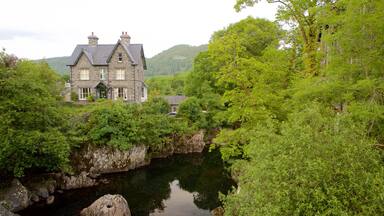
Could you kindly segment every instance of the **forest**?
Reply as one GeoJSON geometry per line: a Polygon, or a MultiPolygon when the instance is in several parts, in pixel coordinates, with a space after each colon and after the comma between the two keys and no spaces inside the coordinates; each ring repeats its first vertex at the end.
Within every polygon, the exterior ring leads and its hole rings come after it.
{"type": "MultiPolygon", "coordinates": [[[[384,209],[384,40],[384,1],[376,0],[266,0],[271,4],[279,4],[276,21],[250,17],[213,33],[206,51],[200,52],[194,60],[192,71],[168,77],[152,78],[147,80],[150,90],[150,101],[142,104],[130,104],[100,100],[86,107],[63,103],[60,93],[64,80],[45,63],[35,63],[17,58],[4,52],[0,54],[0,177],[20,177],[33,173],[56,171],[71,173],[69,157],[72,152],[86,144],[111,146],[125,150],[140,144],[148,145],[154,151],[162,149],[170,136],[186,134],[202,129],[206,131],[219,131],[210,148],[220,150],[221,156],[237,185],[228,195],[220,195],[226,216],[273,215],[384,215],[384,209]],[[180,106],[177,118],[168,118],[169,105],[159,96],[184,94],[189,97],[180,106]]],[[[237,0],[234,4],[234,9],[240,11],[248,7],[257,7],[260,0],[237,0]]]]}
{"type": "MultiPolygon", "coordinates": [[[[280,4],[275,22],[250,17],[214,33],[208,46],[208,51],[200,53],[195,60],[193,69],[186,81],[185,92],[188,96],[197,98],[200,105],[212,115],[207,120],[211,126],[220,127],[221,131],[214,141],[214,148],[220,148],[223,158],[230,167],[233,177],[238,181],[238,188],[229,195],[222,197],[226,215],[382,215],[384,196],[383,136],[384,132],[384,62],[382,58],[384,54],[384,2],[373,0],[290,0],[274,1],[270,0],[270,4],[280,4]]],[[[239,11],[247,7],[257,7],[258,0],[236,0],[235,9],[239,11]]]]}

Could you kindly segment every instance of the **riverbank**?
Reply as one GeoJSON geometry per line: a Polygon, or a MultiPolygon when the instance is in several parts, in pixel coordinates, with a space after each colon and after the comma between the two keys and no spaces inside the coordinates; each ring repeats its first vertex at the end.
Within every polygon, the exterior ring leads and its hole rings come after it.
{"type": "Polygon", "coordinates": [[[68,190],[62,194],[56,193],[56,201],[51,205],[35,205],[18,213],[23,216],[40,215],[38,216],[59,215],[78,215],[81,210],[88,206],[100,197],[106,194],[121,194],[128,202],[132,215],[138,216],[151,215],[165,215],[171,211],[171,215],[175,215],[175,211],[185,215],[210,215],[210,211],[220,205],[218,197],[219,192],[226,194],[234,183],[230,178],[229,174],[225,169],[218,151],[209,152],[206,150],[202,153],[178,154],[165,158],[161,158],[153,159],[150,165],[135,169],[128,172],[115,173],[100,175],[99,177],[108,181],[110,183],[87,188],[68,190]]]}
{"type": "Polygon", "coordinates": [[[150,164],[152,159],[159,158],[165,158],[174,154],[200,153],[204,150],[205,144],[203,131],[199,131],[190,135],[186,135],[179,137],[173,137],[161,151],[154,151],[143,145],[136,146],[126,151],[106,146],[100,147],[89,145],[80,149],[73,154],[71,158],[73,170],[77,174],[71,175],[60,173],[52,173],[27,177],[20,179],[15,179],[0,190],[0,203],[11,212],[18,212],[32,205],[49,205],[53,203],[55,199],[55,194],[68,190],[90,187],[109,182],[105,179],[99,176],[103,174],[123,172],[145,166],[150,164]]]}

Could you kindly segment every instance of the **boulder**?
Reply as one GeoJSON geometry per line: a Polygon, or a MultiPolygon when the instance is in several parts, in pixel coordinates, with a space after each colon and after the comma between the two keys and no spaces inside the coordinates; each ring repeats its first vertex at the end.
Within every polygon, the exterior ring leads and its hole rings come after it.
{"type": "Polygon", "coordinates": [[[52,194],[51,196],[49,196],[46,200],[46,204],[49,205],[53,203],[55,198],[52,194]]]}
{"type": "Polygon", "coordinates": [[[14,212],[22,210],[28,207],[29,205],[29,193],[26,187],[25,187],[21,184],[19,180],[15,179],[11,183],[10,187],[6,188],[5,190],[0,192],[0,204],[1,204],[12,212],[14,212]]]}
{"type": "Polygon", "coordinates": [[[15,214],[10,211],[4,207],[2,207],[4,206],[0,204],[0,216],[17,216],[17,214],[15,214]]]}
{"type": "Polygon", "coordinates": [[[82,210],[80,214],[82,216],[131,216],[130,210],[127,201],[120,195],[112,195],[108,194],[103,196],[97,200],[88,207],[82,210]]]}
{"type": "Polygon", "coordinates": [[[96,180],[89,177],[87,172],[82,172],[77,176],[72,176],[58,175],[58,183],[59,181],[58,187],[61,189],[65,190],[76,189],[80,188],[91,187],[97,185],[97,184],[96,180]]]}

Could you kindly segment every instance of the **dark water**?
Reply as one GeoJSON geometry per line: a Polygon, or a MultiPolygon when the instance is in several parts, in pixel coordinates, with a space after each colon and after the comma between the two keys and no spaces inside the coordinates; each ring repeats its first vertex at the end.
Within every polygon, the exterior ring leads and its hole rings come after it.
{"type": "Polygon", "coordinates": [[[55,195],[55,203],[49,206],[39,207],[36,206],[19,213],[23,216],[36,215],[42,216],[49,215],[60,216],[79,215],[79,212],[100,197],[106,194],[122,194],[128,202],[133,216],[162,215],[188,216],[197,215],[210,215],[210,211],[220,205],[218,197],[219,192],[225,193],[230,189],[233,184],[224,168],[218,152],[206,152],[201,154],[178,155],[170,157],[166,159],[154,159],[149,166],[124,173],[107,175],[101,177],[108,179],[111,183],[91,188],[67,191],[63,194],[59,194],[55,195]]]}

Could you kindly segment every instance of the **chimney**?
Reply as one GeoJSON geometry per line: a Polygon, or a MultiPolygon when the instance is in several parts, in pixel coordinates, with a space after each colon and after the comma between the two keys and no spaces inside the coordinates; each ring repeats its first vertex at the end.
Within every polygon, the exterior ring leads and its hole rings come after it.
{"type": "Polygon", "coordinates": [[[94,36],[94,32],[91,32],[93,33],[89,36],[88,37],[89,45],[92,46],[97,46],[98,44],[98,39],[99,39],[95,34],[94,36]]]}
{"type": "Polygon", "coordinates": [[[127,45],[131,44],[130,43],[130,41],[131,37],[126,33],[128,32],[122,32],[122,35],[120,36],[121,42],[127,45]]]}

